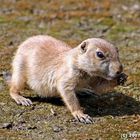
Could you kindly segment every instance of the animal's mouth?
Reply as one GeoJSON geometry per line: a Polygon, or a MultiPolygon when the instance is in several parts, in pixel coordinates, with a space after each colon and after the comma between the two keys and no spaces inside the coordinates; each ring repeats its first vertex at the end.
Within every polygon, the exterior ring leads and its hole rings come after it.
{"type": "Polygon", "coordinates": [[[107,75],[106,78],[108,80],[112,80],[117,78],[122,74],[120,73],[121,74],[111,75],[107,75]]]}
{"type": "Polygon", "coordinates": [[[108,74],[103,77],[107,80],[112,80],[116,78],[118,76],[116,75],[112,75],[108,74]]]}
{"type": "Polygon", "coordinates": [[[116,78],[117,77],[107,76],[106,79],[108,80],[112,80],[116,78]]]}

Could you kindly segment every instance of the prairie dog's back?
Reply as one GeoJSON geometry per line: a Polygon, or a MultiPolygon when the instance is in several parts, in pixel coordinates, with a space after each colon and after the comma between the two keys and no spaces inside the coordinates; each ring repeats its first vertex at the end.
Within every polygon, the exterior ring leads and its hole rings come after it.
{"type": "Polygon", "coordinates": [[[62,52],[70,50],[71,48],[65,43],[50,36],[44,35],[37,35],[39,36],[35,36],[31,37],[22,43],[19,47],[19,51],[26,51],[26,52],[31,50],[32,51],[37,49],[38,52],[40,52],[40,50],[42,54],[43,51],[44,53],[48,53],[48,55],[52,55],[62,53],[62,52]]]}
{"type": "Polygon", "coordinates": [[[71,48],[65,43],[50,36],[44,35],[37,35],[39,36],[35,36],[31,37],[22,43],[19,47],[16,54],[15,59],[17,61],[16,57],[22,57],[23,60],[25,65],[28,67],[32,67],[28,69],[32,70],[34,68],[39,67],[43,67],[47,66],[52,65],[52,62],[57,61],[57,57],[61,54],[61,55],[65,54],[63,53],[69,51],[71,48]]]}

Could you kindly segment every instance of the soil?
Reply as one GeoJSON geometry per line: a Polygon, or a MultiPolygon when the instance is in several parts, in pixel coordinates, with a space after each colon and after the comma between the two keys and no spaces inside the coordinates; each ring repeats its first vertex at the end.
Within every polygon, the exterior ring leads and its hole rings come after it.
{"type": "Polygon", "coordinates": [[[140,139],[140,69],[140,0],[124,0],[126,1],[118,0],[71,0],[43,0],[32,0],[28,1],[22,0],[0,0],[0,79],[0,140],[61,140],[103,140],[136,139],[140,139]],[[105,94],[101,96],[99,96],[92,94],[79,94],[78,98],[79,98],[81,105],[85,108],[86,112],[92,116],[95,123],[86,125],[75,121],[63,102],[60,98],[43,98],[39,97],[31,90],[27,88],[23,91],[24,95],[33,101],[33,105],[29,107],[26,107],[18,105],[10,98],[8,87],[5,81],[10,78],[11,68],[11,64],[13,57],[18,45],[28,37],[40,34],[47,34],[67,42],[69,44],[74,47],[76,46],[85,39],[93,37],[101,37],[114,43],[119,48],[121,60],[124,66],[124,70],[128,77],[128,81],[124,86],[120,86],[115,89],[114,92],[105,94]],[[132,137],[131,133],[135,133],[136,135],[132,137]]]}

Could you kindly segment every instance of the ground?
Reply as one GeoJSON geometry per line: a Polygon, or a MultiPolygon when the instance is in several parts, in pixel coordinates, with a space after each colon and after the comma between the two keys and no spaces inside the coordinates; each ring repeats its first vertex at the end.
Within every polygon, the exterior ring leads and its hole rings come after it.
{"type": "Polygon", "coordinates": [[[43,140],[104,140],[135,139],[133,138],[140,139],[140,69],[140,0],[124,0],[126,1],[118,0],[75,0],[39,0],[32,0],[28,1],[22,0],[0,0],[0,78],[0,140],[20,140],[24,139],[43,140]],[[48,34],[66,42],[73,47],[77,46],[84,39],[92,37],[100,37],[110,41],[116,45],[119,48],[121,61],[123,63],[125,72],[128,76],[128,80],[125,86],[116,88],[113,93],[108,93],[99,97],[95,95],[79,95],[79,99],[81,104],[85,109],[93,118],[95,120],[94,124],[87,125],[76,122],[68,110],[60,99],[39,98],[34,92],[27,88],[23,92],[26,97],[30,97],[34,104],[30,107],[19,106],[10,98],[7,84],[4,82],[8,78],[11,70],[11,64],[13,57],[18,45],[28,37],[40,34],[48,34]]]}

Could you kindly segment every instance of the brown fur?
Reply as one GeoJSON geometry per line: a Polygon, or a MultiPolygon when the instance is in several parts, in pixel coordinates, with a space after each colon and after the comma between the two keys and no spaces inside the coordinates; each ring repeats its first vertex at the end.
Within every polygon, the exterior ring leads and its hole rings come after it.
{"type": "Polygon", "coordinates": [[[25,83],[26,83],[41,96],[61,96],[67,106],[75,118],[79,119],[82,122],[91,123],[91,118],[86,114],[84,114],[80,106],[77,98],[75,94],[75,90],[80,90],[86,88],[93,90],[97,94],[103,93],[113,89],[117,84],[116,73],[122,71],[122,67],[119,60],[118,51],[113,45],[103,39],[95,38],[88,39],[84,41],[79,45],[73,49],[65,43],[54,38],[49,36],[43,36],[35,36],[28,39],[20,45],[13,61],[13,72],[11,81],[10,92],[11,97],[19,104],[28,105],[33,104],[30,100],[25,98],[20,95],[20,91],[24,88],[25,83]],[[105,56],[104,60],[102,60],[96,55],[97,51],[101,51],[105,56]]]}

